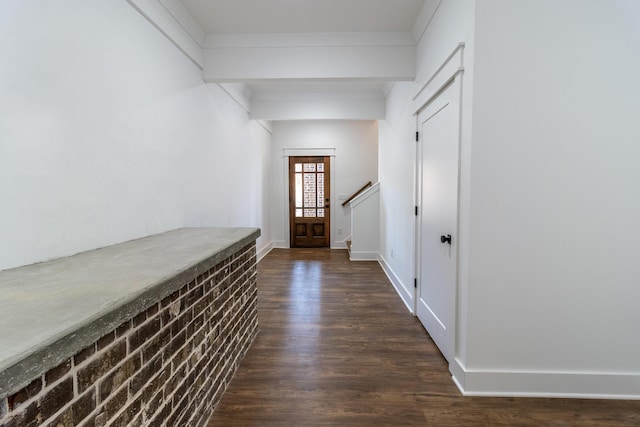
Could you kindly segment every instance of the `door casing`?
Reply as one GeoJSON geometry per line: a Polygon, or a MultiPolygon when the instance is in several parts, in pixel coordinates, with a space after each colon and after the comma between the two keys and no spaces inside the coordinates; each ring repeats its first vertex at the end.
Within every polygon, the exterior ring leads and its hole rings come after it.
{"type": "MultiPolygon", "coordinates": [[[[327,156],[290,156],[287,169],[289,185],[288,194],[289,230],[289,247],[331,247],[331,241],[331,169],[331,158],[327,156]],[[304,163],[314,167],[313,176],[318,178],[318,185],[322,185],[324,195],[321,200],[314,196],[313,207],[295,206],[295,183],[292,178],[296,175],[294,168],[296,164],[301,168],[304,163]],[[311,210],[314,214],[318,212],[318,216],[307,217],[306,210],[311,210]],[[316,174],[315,165],[323,166],[324,170],[316,174]],[[305,216],[299,218],[295,211],[303,211],[305,216]],[[324,183],[320,184],[320,173],[323,175],[324,183]],[[319,217],[321,209],[324,216],[319,217]]],[[[307,175],[301,170],[299,175],[307,175]]]]}
{"type": "Polygon", "coordinates": [[[419,213],[416,217],[415,258],[417,284],[414,294],[414,313],[419,317],[449,363],[454,362],[457,333],[458,259],[460,186],[460,106],[461,82],[458,73],[442,85],[424,105],[417,111],[417,130],[419,134],[423,133],[422,124],[426,122],[424,118],[433,117],[447,107],[451,110],[446,113],[455,113],[454,128],[448,130],[454,133],[452,142],[456,147],[449,147],[455,150],[455,171],[451,171],[455,179],[455,188],[449,190],[455,194],[447,195],[455,198],[455,211],[449,219],[450,228],[446,230],[427,230],[424,217],[425,209],[423,205],[424,194],[423,177],[426,172],[423,167],[424,144],[429,142],[420,137],[416,149],[416,199],[419,213]],[[427,274],[422,256],[426,254],[423,239],[427,234],[431,240],[437,235],[452,235],[452,243],[448,248],[446,243],[428,241],[428,244],[433,244],[436,250],[448,250],[453,260],[450,282],[451,288],[441,286],[440,290],[447,290],[452,293],[444,300],[448,301],[444,316],[430,312],[431,320],[427,322],[423,321],[425,308],[420,306],[422,298],[427,296],[422,294],[426,289],[427,274]]]}

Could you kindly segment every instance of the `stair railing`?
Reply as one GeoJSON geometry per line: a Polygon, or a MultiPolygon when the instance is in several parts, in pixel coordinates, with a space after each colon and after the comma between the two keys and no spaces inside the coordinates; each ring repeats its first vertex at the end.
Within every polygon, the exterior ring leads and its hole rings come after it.
{"type": "Polygon", "coordinates": [[[372,182],[370,181],[358,190],[351,196],[346,200],[342,203],[343,208],[345,206],[359,195],[368,188],[372,186],[372,182]]]}

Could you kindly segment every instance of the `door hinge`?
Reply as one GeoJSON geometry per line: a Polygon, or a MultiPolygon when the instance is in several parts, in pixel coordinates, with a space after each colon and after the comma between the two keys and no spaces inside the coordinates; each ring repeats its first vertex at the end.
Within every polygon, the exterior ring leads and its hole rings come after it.
{"type": "Polygon", "coordinates": [[[416,204],[415,209],[415,216],[418,216],[418,207],[416,204]]]}
{"type": "Polygon", "coordinates": [[[420,132],[416,131],[416,142],[419,142],[419,133],[420,132]]]}
{"type": "Polygon", "coordinates": [[[417,278],[414,278],[414,288],[417,288],[417,278]]]}

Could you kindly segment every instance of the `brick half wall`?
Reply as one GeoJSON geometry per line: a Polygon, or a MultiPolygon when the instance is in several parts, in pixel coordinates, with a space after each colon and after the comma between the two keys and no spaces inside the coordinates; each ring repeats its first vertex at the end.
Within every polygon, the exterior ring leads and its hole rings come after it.
{"type": "Polygon", "coordinates": [[[59,426],[201,426],[205,425],[258,332],[255,241],[239,250],[213,268],[195,277],[169,296],[155,303],[62,363],[33,380],[30,384],[0,400],[0,427],[59,426]]]}

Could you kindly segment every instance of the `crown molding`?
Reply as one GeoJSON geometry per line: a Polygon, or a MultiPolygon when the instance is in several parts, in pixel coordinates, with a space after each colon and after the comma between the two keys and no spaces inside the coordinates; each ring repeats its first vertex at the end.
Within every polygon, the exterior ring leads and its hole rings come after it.
{"type": "Polygon", "coordinates": [[[415,40],[410,32],[390,32],[342,33],[279,33],[257,34],[207,34],[204,43],[205,49],[226,48],[261,48],[284,47],[359,47],[382,46],[416,46],[415,40]]]}
{"type": "Polygon", "coordinates": [[[200,47],[203,47],[206,35],[204,31],[197,23],[193,17],[179,0],[158,0],[161,4],[174,18],[193,39],[200,47]]]}
{"type": "MultiPolygon", "coordinates": [[[[180,22],[160,0],[127,0],[128,3],[164,35],[170,41],[192,61],[201,69],[204,67],[204,55],[201,43],[199,44],[192,34],[184,28],[191,25],[183,21],[184,25],[180,22]]],[[[173,3],[170,7],[177,11],[177,6],[173,3]]],[[[171,3],[167,1],[167,6],[171,3]]]]}
{"type": "Polygon", "coordinates": [[[433,18],[437,12],[439,8],[442,3],[442,0],[427,0],[424,4],[417,17],[412,27],[411,33],[417,45],[421,40],[433,18]]]}

